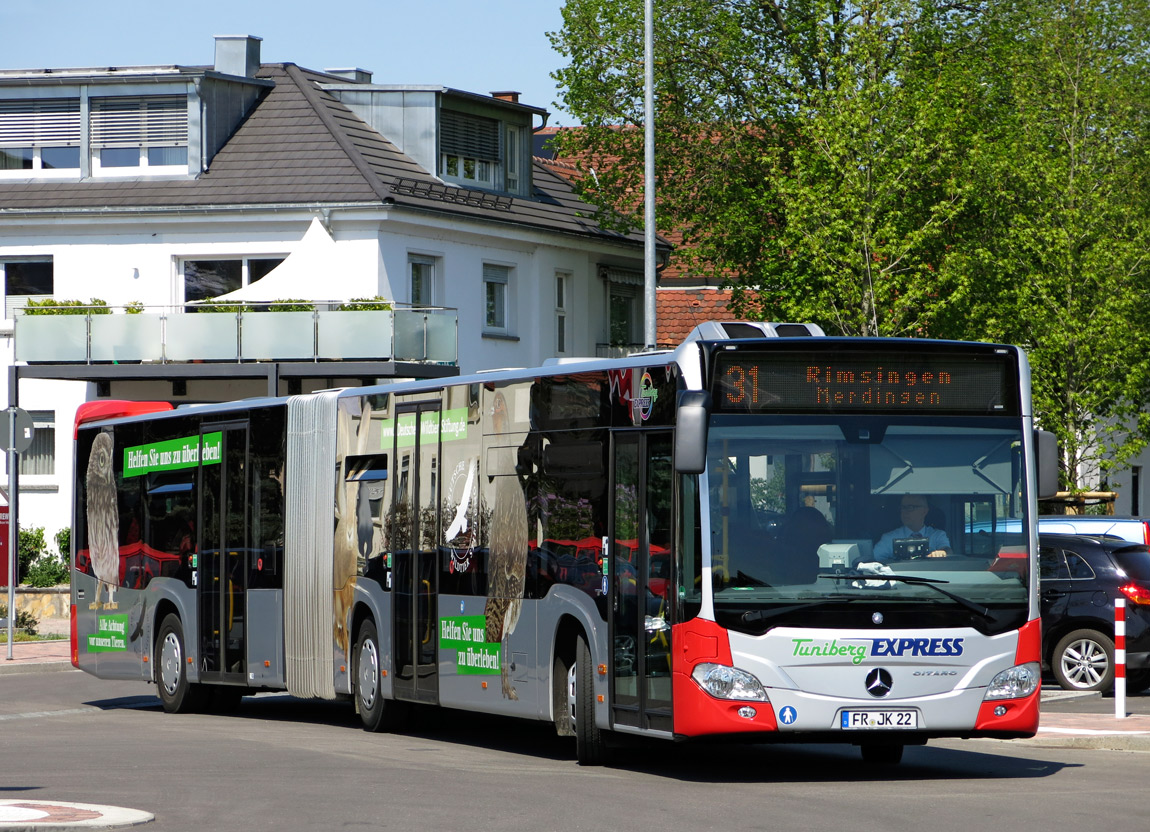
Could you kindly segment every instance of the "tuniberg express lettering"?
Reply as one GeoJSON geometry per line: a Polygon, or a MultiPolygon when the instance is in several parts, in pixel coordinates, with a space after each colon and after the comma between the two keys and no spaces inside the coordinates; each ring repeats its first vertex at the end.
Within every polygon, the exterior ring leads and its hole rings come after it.
{"type": "Polygon", "coordinates": [[[847,657],[853,664],[858,665],[868,657],[923,657],[960,656],[963,652],[963,638],[917,638],[854,640],[850,643],[841,643],[837,640],[823,641],[796,637],[793,641],[793,657],[847,657]]]}

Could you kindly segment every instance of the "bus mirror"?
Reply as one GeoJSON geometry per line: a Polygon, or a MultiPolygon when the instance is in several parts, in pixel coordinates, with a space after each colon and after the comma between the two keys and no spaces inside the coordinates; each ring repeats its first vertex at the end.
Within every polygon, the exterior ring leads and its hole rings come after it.
{"type": "Polygon", "coordinates": [[[709,393],[702,391],[682,391],[679,395],[677,406],[675,444],[674,450],[676,471],[683,474],[699,474],[704,471],[706,463],[707,434],[711,401],[709,393]]]}
{"type": "Polygon", "coordinates": [[[1059,492],[1059,460],[1057,438],[1054,433],[1042,430],[1034,430],[1034,441],[1036,453],[1037,499],[1048,499],[1053,497],[1059,492]]]}

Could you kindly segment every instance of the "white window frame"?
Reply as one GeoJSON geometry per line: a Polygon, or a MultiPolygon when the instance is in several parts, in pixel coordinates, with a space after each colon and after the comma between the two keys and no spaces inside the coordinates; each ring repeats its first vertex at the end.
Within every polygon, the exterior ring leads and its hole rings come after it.
{"type": "Polygon", "coordinates": [[[80,103],[78,98],[48,99],[0,100],[0,151],[32,150],[32,167],[0,170],[0,179],[37,178],[76,178],[80,173],[81,138],[80,103]],[[77,166],[65,168],[44,168],[42,155],[43,148],[72,147],[77,149],[77,166]]]}
{"type": "Polygon", "coordinates": [[[173,283],[173,306],[180,310],[188,301],[186,295],[186,264],[190,262],[203,261],[239,261],[241,265],[241,288],[248,286],[251,282],[250,262],[254,260],[286,260],[288,255],[284,254],[254,254],[236,255],[214,254],[196,255],[175,257],[176,265],[173,283]]]}
{"type": "Polygon", "coordinates": [[[408,254],[408,279],[409,301],[413,306],[430,307],[435,305],[437,296],[436,282],[438,277],[437,258],[432,256],[417,254],[408,254]],[[427,269],[421,280],[426,297],[416,300],[416,275],[417,267],[427,269]]]}
{"type": "Polygon", "coordinates": [[[511,330],[510,310],[508,301],[510,294],[514,267],[508,264],[484,262],[482,270],[483,293],[482,298],[483,320],[483,332],[494,334],[509,334],[511,330]],[[489,307],[489,291],[494,286],[498,301],[494,317],[489,307]]]}
{"type": "Polygon", "coordinates": [[[557,354],[562,355],[567,354],[570,350],[570,333],[567,327],[567,316],[572,272],[556,270],[555,275],[555,299],[556,339],[555,345],[557,354]]]}
{"type": "Polygon", "coordinates": [[[137,175],[142,170],[151,175],[172,175],[187,174],[189,169],[187,154],[189,129],[186,96],[169,95],[163,96],[128,97],[109,96],[94,98],[90,119],[91,129],[91,160],[92,176],[114,176],[137,175]],[[147,152],[152,149],[184,147],[185,157],[183,163],[167,165],[150,165],[147,152]],[[104,166],[102,159],[103,150],[138,150],[137,165],[104,166]],[[153,111],[150,107],[157,104],[165,105],[153,111]],[[105,106],[105,102],[120,106],[105,106]]]}
{"type": "Polygon", "coordinates": [[[47,472],[35,472],[26,470],[25,464],[32,461],[27,452],[19,456],[18,467],[21,479],[30,479],[33,484],[44,484],[50,481],[54,481],[57,475],[56,428],[56,415],[54,410],[29,410],[36,434],[40,434],[40,441],[37,443],[35,433],[33,439],[34,444],[44,444],[44,431],[52,430],[52,436],[45,449],[45,458],[51,470],[47,472]]]}
{"type": "Polygon", "coordinates": [[[23,308],[31,301],[41,301],[54,296],[54,267],[53,270],[53,292],[46,294],[22,294],[9,292],[7,281],[7,269],[11,264],[32,263],[44,263],[53,264],[53,256],[34,256],[20,257],[0,258],[0,275],[4,297],[4,318],[10,320],[14,317],[13,310],[23,308]]]}

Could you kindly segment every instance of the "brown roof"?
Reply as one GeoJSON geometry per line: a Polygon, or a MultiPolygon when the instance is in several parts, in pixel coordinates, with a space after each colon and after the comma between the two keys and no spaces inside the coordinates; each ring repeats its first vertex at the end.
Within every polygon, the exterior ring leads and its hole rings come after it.
{"type": "Polygon", "coordinates": [[[264,64],[257,75],[275,83],[213,159],[207,172],[195,179],[89,179],[82,181],[38,180],[32,181],[0,180],[0,215],[28,210],[153,210],[166,208],[352,204],[385,205],[534,227],[544,230],[622,242],[631,247],[642,242],[641,233],[622,235],[600,229],[589,206],[578,198],[567,181],[542,164],[534,165],[534,191],[531,200],[444,185],[317,84],[333,78],[289,64],[264,64]]]}
{"type": "Polygon", "coordinates": [[[656,295],[656,340],[659,347],[672,347],[678,345],[699,323],[712,320],[722,320],[731,318],[726,309],[731,297],[731,291],[707,288],[687,289],[660,289],[656,295]]]}

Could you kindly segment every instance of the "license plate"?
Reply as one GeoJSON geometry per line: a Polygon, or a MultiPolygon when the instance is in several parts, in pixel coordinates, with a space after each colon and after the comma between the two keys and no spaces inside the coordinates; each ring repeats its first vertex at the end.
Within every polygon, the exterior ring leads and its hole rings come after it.
{"type": "Polygon", "coordinates": [[[911,710],[855,710],[855,711],[841,711],[841,730],[888,729],[917,729],[917,711],[911,710]]]}

